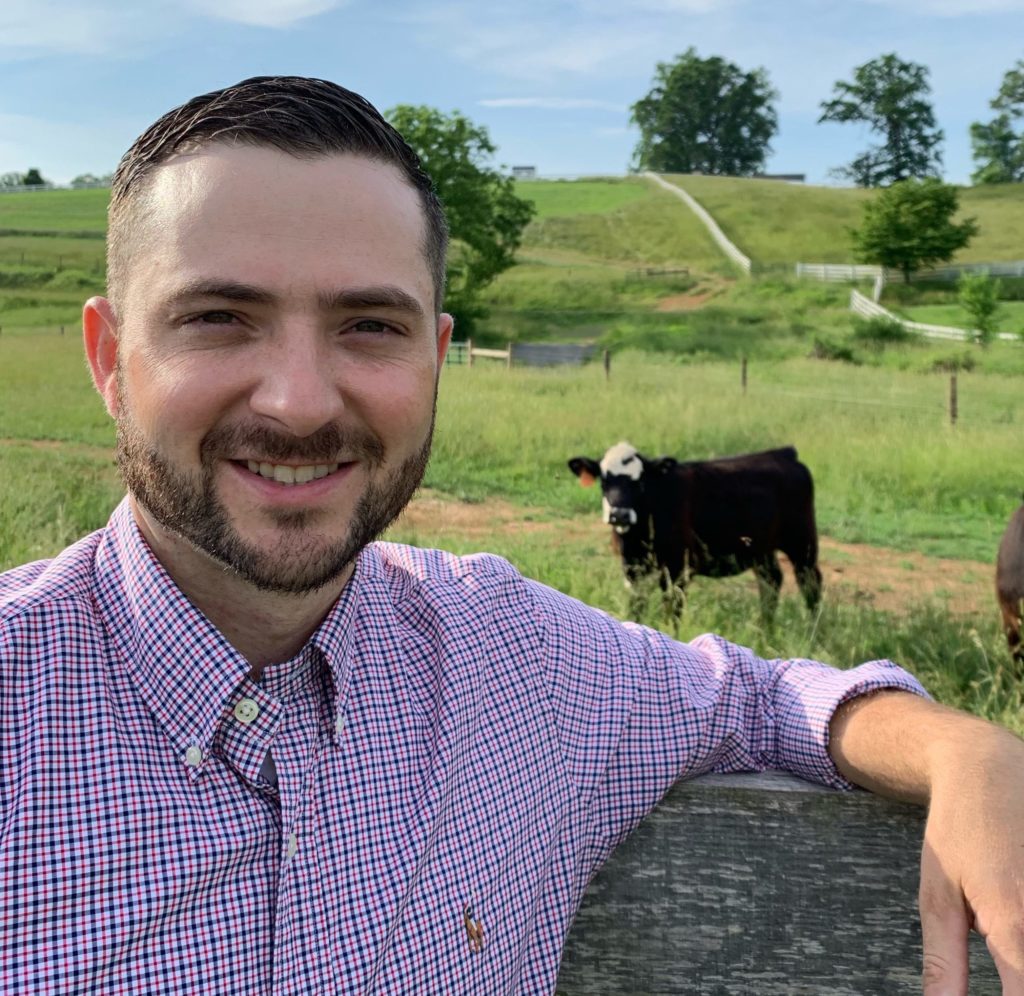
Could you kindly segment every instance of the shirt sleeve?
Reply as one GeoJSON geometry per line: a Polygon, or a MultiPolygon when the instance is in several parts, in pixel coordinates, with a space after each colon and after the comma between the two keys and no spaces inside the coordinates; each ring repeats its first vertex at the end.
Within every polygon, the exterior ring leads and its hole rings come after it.
{"type": "Polygon", "coordinates": [[[889,660],[876,660],[845,671],[807,659],[763,660],[752,651],[710,634],[682,644],[655,630],[617,620],[547,589],[535,595],[539,619],[543,621],[548,680],[570,768],[580,782],[597,829],[610,848],[624,838],[677,780],[711,772],[782,770],[841,790],[853,787],[838,772],[828,753],[828,725],[835,711],[843,701],[880,689],[898,689],[926,696],[918,680],[889,660]]]}

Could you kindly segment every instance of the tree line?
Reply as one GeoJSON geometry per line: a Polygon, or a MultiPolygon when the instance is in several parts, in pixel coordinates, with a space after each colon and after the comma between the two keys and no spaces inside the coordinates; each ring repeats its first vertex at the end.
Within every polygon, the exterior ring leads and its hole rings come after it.
{"type": "MultiPolygon", "coordinates": [[[[658,63],[650,91],[631,106],[631,119],[641,132],[634,154],[634,166],[655,171],[748,177],[763,171],[778,124],[775,103],[779,97],[763,67],[747,71],[718,56],[703,58],[692,47],[671,62],[658,63]]],[[[939,177],[943,133],[936,125],[927,68],[888,52],[855,68],[850,79],[836,81],[830,98],[821,102],[818,123],[865,123],[880,139],[849,162],[833,169],[833,175],[863,187],[883,187],[911,178],[939,177]]],[[[991,121],[971,124],[972,153],[977,167],[971,178],[975,184],[1024,181],[1024,60],[1019,60],[1005,75],[999,91],[989,105],[996,115],[991,121]]]]}

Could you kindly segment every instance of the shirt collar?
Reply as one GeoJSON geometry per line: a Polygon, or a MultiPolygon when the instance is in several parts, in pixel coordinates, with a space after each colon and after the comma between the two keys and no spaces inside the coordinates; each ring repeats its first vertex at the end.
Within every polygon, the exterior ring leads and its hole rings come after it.
{"type": "MultiPolygon", "coordinates": [[[[249,663],[184,595],[154,555],[135,522],[127,497],[114,511],[96,555],[97,601],[98,609],[128,671],[149,708],[157,718],[181,760],[198,774],[213,745],[218,724],[233,702],[234,694],[249,672],[249,663]]],[[[353,624],[356,616],[360,570],[357,562],[355,573],[310,640],[330,669],[334,687],[330,707],[337,713],[347,693],[353,624]]],[[[275,696],[284,697],[289,683],[301,674],[292,668],[267,684],[275,696]]]]}

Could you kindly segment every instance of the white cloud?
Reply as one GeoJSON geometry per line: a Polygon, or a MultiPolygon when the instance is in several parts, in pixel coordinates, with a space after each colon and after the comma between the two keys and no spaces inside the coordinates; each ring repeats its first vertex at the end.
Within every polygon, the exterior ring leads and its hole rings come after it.
{"type": "MultiPolygon", "coordinates": [[[[139,11],[135,9],[119,10],[107,0],[78,1],[74,0],[5,0],[0,5],[0,52],[10,55],[33,55],[41,52],[98,54],[110,51],[129,42],[140,25],[139,11]]],[[[150,31],[158,31],[164,18],[165,6],[158,2],[146,13],[150,31]]]]}
{"type": "Polygon", "coordinates": [[[624,113],[627,109],[624,105],[606,101],[582,98],[538,97],[481,98],[477,103],[482,106],[501,108],[531,108],[557,110],[584,110],[588,109],[609,111],[615,113],[624,113]]]}
{"type": "Polygon", "coordinates": [[[138,55],[138,47],[151,39],[163,38],[186,29],[190,21],[213,18],[267,28],[283,28],[346,4],[350,0],[137,0],[133,4],[114,0],[0,0],[0,56],[9,58],[45,54],[138,55]]]}
{"type": "Polygon", "coordinates": [[[281,28],[323,13],[341,6],[345,0],[187,0],[188,7],[196,13],[223,20],[262,27],[281,28]]]}

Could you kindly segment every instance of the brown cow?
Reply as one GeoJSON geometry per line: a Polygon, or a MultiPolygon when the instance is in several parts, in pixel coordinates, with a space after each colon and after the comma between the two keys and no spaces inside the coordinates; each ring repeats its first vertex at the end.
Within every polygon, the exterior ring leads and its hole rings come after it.
{"type": "Polygon", "coordinates": [[[1024,651],[1021,646],[1021,633],[1022,619],[1021,604],[1024,597],[1024,504],[1011,515],[999,547],[996,568],[996,593],[1002,616],[1004,630],[1010,650],[1015,660],[1024,661],[1024,651]]]}

